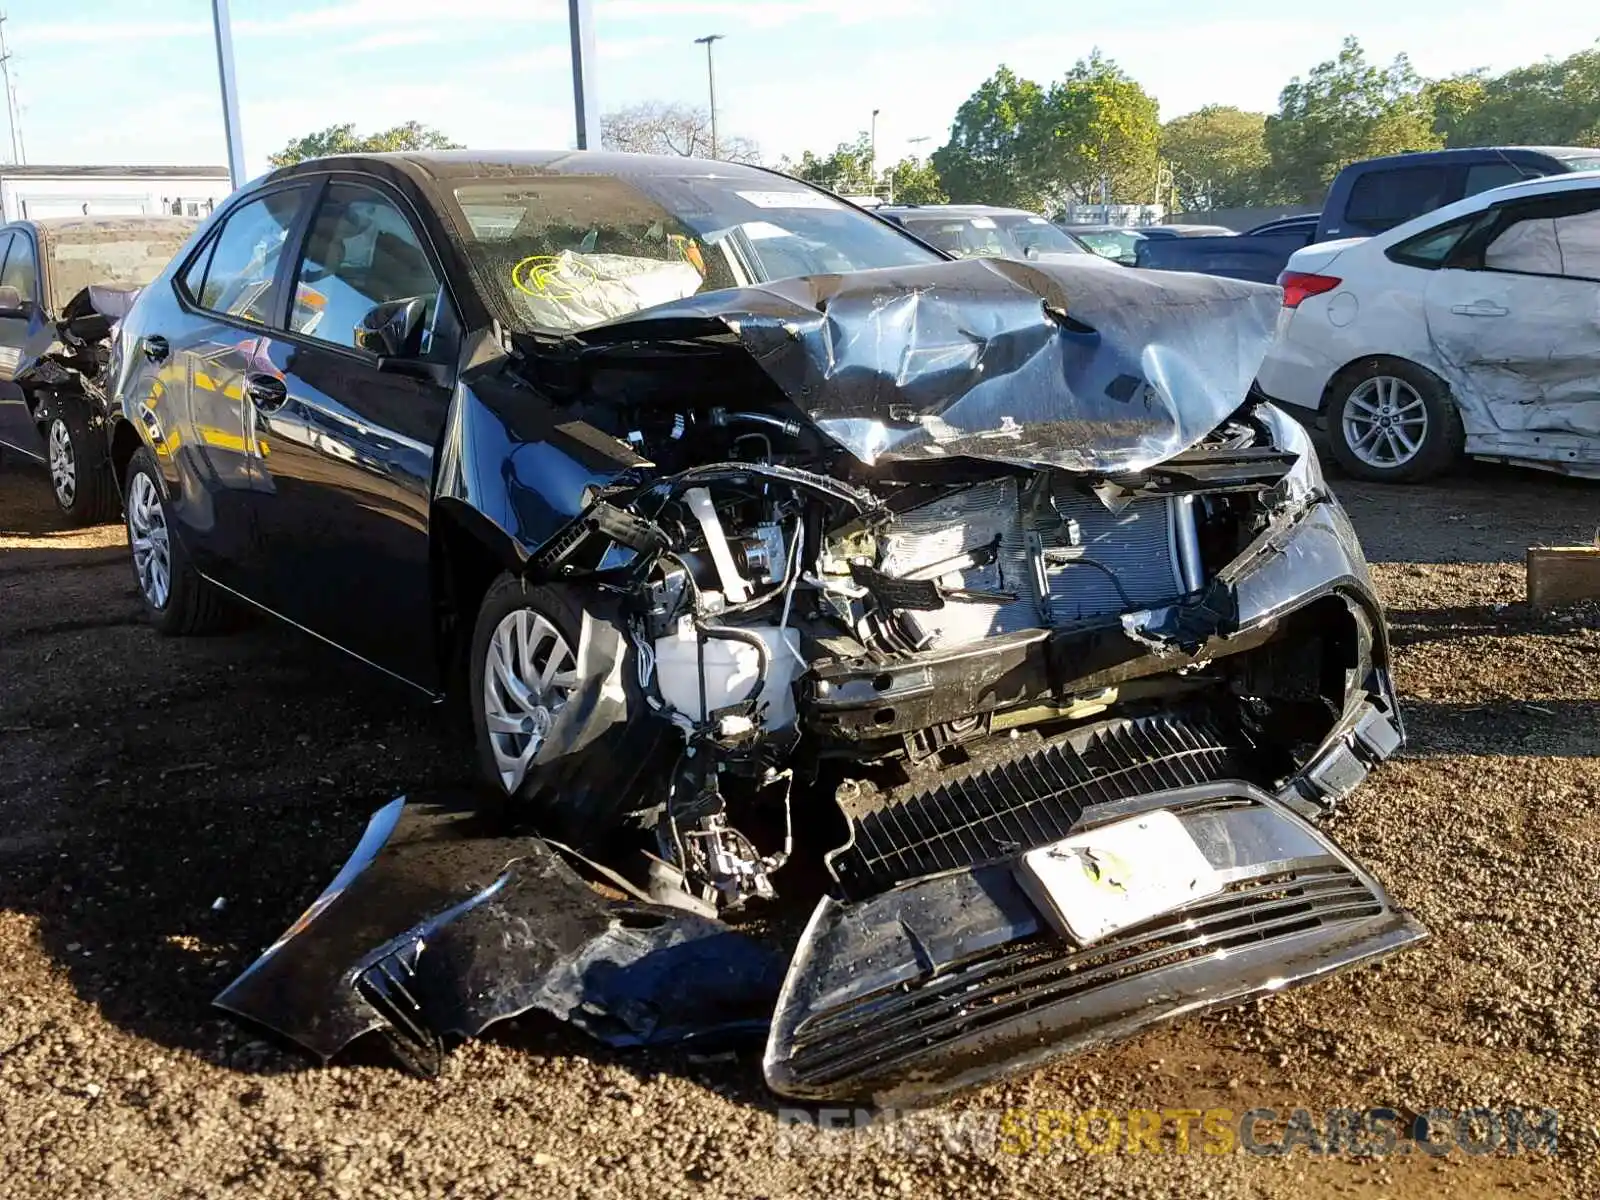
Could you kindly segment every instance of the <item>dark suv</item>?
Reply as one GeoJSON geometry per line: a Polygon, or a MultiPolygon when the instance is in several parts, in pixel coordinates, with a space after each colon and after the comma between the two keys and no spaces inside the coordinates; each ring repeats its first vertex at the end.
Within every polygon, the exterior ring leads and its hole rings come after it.
{"type": "Polygon", "coordinates": [[[1523,179],[1600,168],[1600,149],[1568,147],[1469,147],[1386,156],[1350,164],[1332,181],[1313,242],[1377,234],[1456,200],[1523,179]]]}

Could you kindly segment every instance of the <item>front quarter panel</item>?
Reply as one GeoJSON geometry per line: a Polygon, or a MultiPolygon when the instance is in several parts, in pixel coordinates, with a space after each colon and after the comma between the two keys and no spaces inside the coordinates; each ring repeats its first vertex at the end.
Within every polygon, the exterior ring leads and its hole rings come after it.
{"type": "Polygon", "coordinates": [[[442,441],[435,485],[435,502],[443,509],[476,516],[473,524],[487,523],[499,532],[509,564],[525,561],[584,509],[586,489],[607,485],[629,470],[646,464],[623,445],[580,420],[510,374],[503,365],[461,372],[442,441]]]}

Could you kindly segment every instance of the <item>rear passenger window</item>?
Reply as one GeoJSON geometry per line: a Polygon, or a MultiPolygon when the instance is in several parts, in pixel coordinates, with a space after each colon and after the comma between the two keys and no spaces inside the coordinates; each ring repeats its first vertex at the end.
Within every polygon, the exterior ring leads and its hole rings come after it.
{"type": "Polygon", "coordinates": [[[1386,254],[1391,260],[1406,265],[1432,269],[1442,266],[1463,236],[1484,214],[1474,214],[1414,236],[1390,248],[1386,254]]]}
{"type": "Polygon", "coordinates": [[[1585,279],[1600,279],[1600,196],[1596,196],[1587,210],[1548,215],[1530,215],[1509,225],[1493,237],[1484,250],[1483,265],[1486,269],[1524,274],[1556,276],[1585,279]]]}
{"type": "Polygon", "coordinates": [[[1358,177],[1352,187],[1346,213],[1346,221],[1375,232],[1382,232],[1447,203],[1447,171],[1438,167],[1417,167],[1369,171],[1358,177]]]}
{"type": "Polygon", "coordinates": [[[360,331],[379,306],[396,315],[409,303],[414,303],[407,355],[428,357],[441,286],[413,227],[394,204],[378,192],[353,184],[330,185],[313,221],[296,274],[295,301],[290,319],[291,330],[338,346],[381,352],[360,331]]]}
{"type": "Polygon", "coordinates": [[[1513,183],[1525,178],[1536,176],[1540,173],[1530,168],[1521,168],[1509,163],[1497,162],[1474,165],[1467,169],[1464,195],[1468,196],[1475,195],[1483,191],[1513,183]]]}
{"type": "Polygon", "coordinates": [[[273,192],[242,205],[229,215],[221,229],[202,250],[184,276],[184,288],[191,300],[202,308],[243,320],[266,325],[276,312],[277,290],[274,283],[282,248],[305,197],[305,188],[298,187],[273,192]]]}

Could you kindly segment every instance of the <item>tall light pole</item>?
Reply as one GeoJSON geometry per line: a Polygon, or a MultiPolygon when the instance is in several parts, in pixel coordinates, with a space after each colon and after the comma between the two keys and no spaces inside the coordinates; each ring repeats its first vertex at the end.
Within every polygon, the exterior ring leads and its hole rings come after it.
{"type": "Polygon", "coordinates": [[[869,140],[869,190],[876,188],[877,182],[876,159],[876,124],[880,109],[872,109],[869,140]]]}
{"type": "Polygon", "coordinates": [[[237,190],[246,180],[246,171],[239,114],[229,8],[229,0],[212,0],[214,26],[231,186],[237,190]]]}
{"type": "Polygon", "coordinates": [[[596,57],[592,0],[569,0],[569,18],[576,129],[576,147],[581,150],[597,150],[601,148],[600,122],[594,84],[593,68],[596,57]]]}
{"type": "Polygon", "coordinates": [[[723,40],[725,35],[713,34],[694,39],[695,44],[703,44],[706,48],[708,78],[711,133],[711,157],[715,160],[718,156],[718,125],[713,54],[713,45],[716,40],[723,40]]]}

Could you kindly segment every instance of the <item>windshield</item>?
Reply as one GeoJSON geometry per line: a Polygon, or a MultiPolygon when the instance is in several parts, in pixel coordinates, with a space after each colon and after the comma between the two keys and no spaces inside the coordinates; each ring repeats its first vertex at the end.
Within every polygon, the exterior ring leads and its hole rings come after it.
{"type": "Polygon", "coordinates": [[[1096,254],[1110,258],[1133,258],[1136,252],[1137,244],[1144,239],[1142,235],[1126,230],[1094,230],[1077,232],[1076,236],[1096,254]]]}
{"type": "Polygon", "coordinates": [[[983,257],[1021,258],[1021,250],[990,216],[927,215],[907,215],[900,218],[905,227],[918,237],[953,257],[962,258],[983,257]]]}
{"type": "Polygon", "coordinates": [[[1024,254],[1084,254],[1086,249],[1043,217],[1032,215],[1009,215],[996,217],[996,221],[1017,245],[1024,254]]]}
{"type": "Polygon", "coordinates": [[[896,230],[827,195],[782,178],[718,177],[686,172],[682,175],[569,175],[471,180],[455,188],[466,251],[512,325],[559,331],[581,330],[662,303],[706,292],[794,277],[916,265],[940,259],[896,230]]]}

